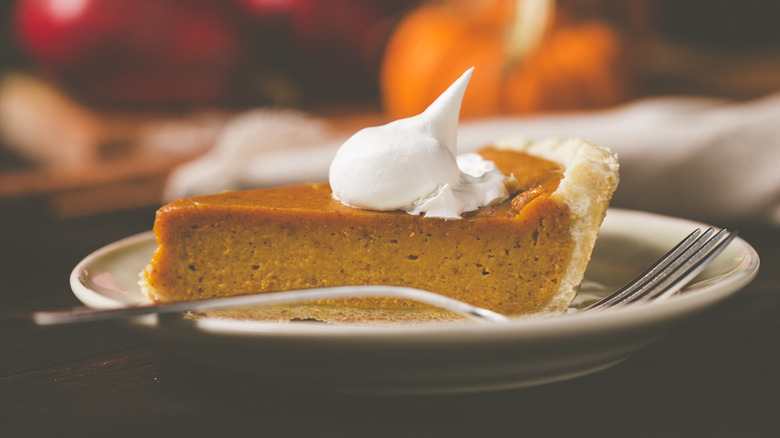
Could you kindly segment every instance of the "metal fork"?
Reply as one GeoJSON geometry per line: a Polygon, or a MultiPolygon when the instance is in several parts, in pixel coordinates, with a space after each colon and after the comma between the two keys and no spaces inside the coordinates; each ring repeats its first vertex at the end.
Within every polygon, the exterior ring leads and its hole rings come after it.
{"type": "MultiPolygon", "coordinates": [[[[10,319],[31,321],[38,325],[54,325],[83,322],[125,319],[146,315],[176,313],[258,305],[283,304],[322,299],[360,297],[384,297],[412,299],[445,309],[478,322],[505,322],[511,319],[498,313],[434,293],[417,289],[391,286],[343,286],[338,287],[311,289],[230,297],[188,302],[148,305],[110,309],[99,309],[81,308],[0,315],[0,319],[10,319]]],[[[698,228],[649,268],[625,286],[598,302],[579,311],[588,311],[623,305],[634,302],[661,299],[677,292],[689,282],[733,240],[736,234],[723,230],[716,232],[711,228],[704,232],[698,228]]]]}
{"type": "Polygon", "coordinates": [[[586,307],[582,311],[587,311],[619,306],[635,302],[665,299],[678,292],[691,281],[713,260],[722,252],[735,237],[737,233],[723,229],[717,232],[712,227],[703,232],[700,229],[696,229],[671,250],[641,274],[621,288],[597,302],[586,307]]]}

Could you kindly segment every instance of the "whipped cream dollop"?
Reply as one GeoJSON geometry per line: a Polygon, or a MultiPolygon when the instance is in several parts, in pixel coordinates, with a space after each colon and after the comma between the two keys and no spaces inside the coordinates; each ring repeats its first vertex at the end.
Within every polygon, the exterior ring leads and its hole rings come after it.
{"type": "Polygon", "coordinates": [[[472,67],[458,79],[421,114],[379,126],[362,129],[346,141],[336,153],[329,170],[329,179],[334,198],[351,207],[373,210],[402,210],[414,215],[422,214],[427,217],[458,218],[463,213],[506,200],[509,195],[506,185],[507,177],[500,172],[493,163],[474,153],[457,156],[457,131],[461,102],[472,73],[472,67]]]}

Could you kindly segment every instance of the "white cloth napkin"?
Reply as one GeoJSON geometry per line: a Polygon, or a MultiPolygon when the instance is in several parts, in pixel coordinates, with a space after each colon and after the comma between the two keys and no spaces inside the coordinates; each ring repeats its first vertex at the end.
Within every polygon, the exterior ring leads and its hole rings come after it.
{"type": "MultiPolygon", "coordinates": [[[[724,221],[757,220],[780,223],[780,92],[760,99],[738,102],[712,98],[688,97],[668,97],[643,99],[611,110],[526,117],[508,117],[462,122],[459,133],[459,152],[468,152],[507,136],[519,136],[531,139],[550,137],[577,137],[608,147],[617,153],[621,166],[621,181],[612,203],[613,206],[655,212],[715,223],[724,221]]],[[[166,194],[168,199],[232,189],[251,188],[311,181],[325,181],[332,156],[345,137],[328,131],[322,122],[299,113],[264,111],[255,111],[229,122],[216,146],[203,157],[176,170],[170,177],[166,194]]]]}

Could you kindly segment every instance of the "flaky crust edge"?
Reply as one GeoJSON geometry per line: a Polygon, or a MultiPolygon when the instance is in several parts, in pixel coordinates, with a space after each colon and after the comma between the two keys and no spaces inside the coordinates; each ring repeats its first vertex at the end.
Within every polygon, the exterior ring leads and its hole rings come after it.
{"type": "Polygon", "coordinates": [[[576,296],[592,255],[598,233],[613,194],[617,188],[619,180],[619,167],[617,155],[607,148],[576,138],[569,139],[551,138],[536,141],[532,141],[519,137],[507,137],[496,142],[496,148],[519,151],[557,162],[564,166],[564,176],[552,198],[568,205],[572,217],[571,234],[574,244],[571,258],[562,278],[558,290],[546,307],[541,310],[540,314],[557,314],[564,313],[576,296]]]}

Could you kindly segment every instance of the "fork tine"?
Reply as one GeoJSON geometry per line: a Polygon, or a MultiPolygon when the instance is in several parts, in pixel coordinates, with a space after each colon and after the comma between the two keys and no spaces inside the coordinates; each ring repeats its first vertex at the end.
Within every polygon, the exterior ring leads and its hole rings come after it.
{"type": "Polygon", "coordinates": [[[584,310],[594,310],[611,306],[616,304],[637,293],[673,262],[678,259],[683,252],[702,234],[701,229],[695,229],[695,230],[641,274],[630,282],[603,299],[585,308],[584,310]]]}
{"type": "Polygon", "coordinates": [[[671,275],[645,296],[636,301],[645,301],[650,299],[661,300],[665,299],[676,293],[692,280],[713,260],[727,247],[736,236],[738,232],[732,232],[722,229],[706,242],[697,250],[689,255],[688,258],[681,263],[674,275],[671,275]]]}
{"type": "Polygon", "coordinates": [[[670,285],[680,277],[684,272],[679,269],[709,242],[714,232],[714,228],[709,228],[688,246],[676,257],[672,260],[655,275],[641,286],[633,293],[624,297],[612,305],[621,305],[641,300],[649,297],[650,294],[655,295],[660,288],[662,292],[664,287],[670,285]]]}

